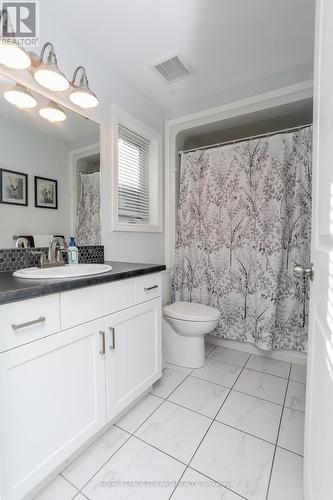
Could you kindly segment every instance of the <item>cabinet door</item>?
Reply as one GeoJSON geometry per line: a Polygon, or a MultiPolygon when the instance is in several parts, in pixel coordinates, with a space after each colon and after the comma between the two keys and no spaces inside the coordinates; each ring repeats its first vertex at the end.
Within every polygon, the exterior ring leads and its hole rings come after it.
{"type": "Polygon", "coordinates": [[[98,320],[29,344],[0,355],[1,452],[2,456],[1,472],[2,482],[2,498],[8,500],[20,499],[66,459],[106,423],[105,378],[105,356],[103,352],[103,335],[98,332],[104,329],[104,320],[98,320]]]}
{"type": "Polygon", "coordinates": [[[106,379],[107,389],[107,416],[109,421],[156,381],[161,375],[161,299],[157,298],[106,317],[106,353],[107,375],[106,379]]]}

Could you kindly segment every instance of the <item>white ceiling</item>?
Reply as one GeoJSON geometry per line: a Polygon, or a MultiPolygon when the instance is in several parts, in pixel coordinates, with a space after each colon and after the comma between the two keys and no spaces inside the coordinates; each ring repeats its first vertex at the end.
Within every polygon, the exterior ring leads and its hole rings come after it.
{"type": "Polygon", "coordinates": [[[40,4],[42,23],[45,16],[52,16],[52,21],[61,27],[61,31],[71,33],[72,39],[103,59],[111,68],[129,81],[164,109],[169,117],[220,104],[230,98],[241,97],[307,79],[312,77],[314,27],[314,0],[99,0],[93,4],[87,0],[43,0],[40,4]],[[167,85],[152,71],[151,66],[176,53],[181,54],[194,70],[194,74],[186,79],[167,85]]]}

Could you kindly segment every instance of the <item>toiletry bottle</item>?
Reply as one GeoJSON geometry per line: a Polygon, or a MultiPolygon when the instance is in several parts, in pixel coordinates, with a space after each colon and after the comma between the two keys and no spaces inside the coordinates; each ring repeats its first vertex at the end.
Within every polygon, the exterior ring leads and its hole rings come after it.
{"type": "Polygon", "coordinates": [[[78,264],[78,249],[76,245],[75,239],[74,237],[70,237],[70,239],[68,247],[68,263],[71,264],[78,264]]]}

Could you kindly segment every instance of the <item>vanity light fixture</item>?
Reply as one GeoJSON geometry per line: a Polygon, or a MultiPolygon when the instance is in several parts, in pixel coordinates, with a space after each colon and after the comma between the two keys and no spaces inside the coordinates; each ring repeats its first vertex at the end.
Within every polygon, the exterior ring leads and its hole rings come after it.
{"type": "MultiPolygon", "coordinates": [[[[31,65],[31,58],[25,50],[19,46],[14,38],[5,38],[0,35],[0,63],[9,68],[14,69],[28,69],[31,65]]],[[[3,31],[4,20],[9,24],[8,11],[4,9],[0,11],[0,23],[3,31]]]]}
{"type": "Polygon", "coordinates": [[[87,76],[85,68],[82,66],[78,66],[74,72],[73,79],[70,83],[74,89],[71,93],[69,97],[72,103],[84,109],[96,107],[99,103],[97,98],[95,94],[90,90],[87,76]],[[82,73],[78,84],[74,83],[80,70],[82,73]]]}
{"type": "Polygon", "coordinates": [[[42,106],[39,110],[39,115],[43,118],[47,120],[52,123],[59,122],[66,120],[67,117],[64,111],[55,103],[51,101],[49,101],[46,105],[42,106]]]}
{"type": "Polygon", "coordinates": [[[4,96],[7,101],[21,109],[28,109],[36,107],[37,103],[36,99],[32,95],[23,85],[17,83],[15,86],[4,92],[4,96]]]}
{"type": "Polygon", "coordinates": [[[40,57],[37,60],[33,59],[33,64],[36,68],[34,71],[34,77],[37,82],[42,86],[52,91],[66,91],[69,87],[69,83],[64,73],[60,71],[57,64],[57,60],[53,44],[50,42],[46,42],[42,48],[40,57]],[[49,53],[47,57],[46,62],[44,62],[44,57],[46,49],[49,49],[49,53]]]}

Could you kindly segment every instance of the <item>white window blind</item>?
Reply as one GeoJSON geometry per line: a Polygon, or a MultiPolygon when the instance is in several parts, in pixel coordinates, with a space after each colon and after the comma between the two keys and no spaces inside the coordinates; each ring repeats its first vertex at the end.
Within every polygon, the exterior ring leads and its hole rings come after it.
{"type": "Polygon", "coordinates": [[[149,221],[149,157],[150,141],[121,125],[118,128],[118,218],[131,223],[140,223],[149,221]]]}

